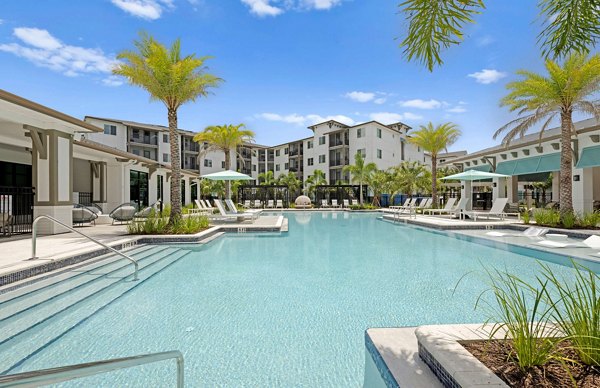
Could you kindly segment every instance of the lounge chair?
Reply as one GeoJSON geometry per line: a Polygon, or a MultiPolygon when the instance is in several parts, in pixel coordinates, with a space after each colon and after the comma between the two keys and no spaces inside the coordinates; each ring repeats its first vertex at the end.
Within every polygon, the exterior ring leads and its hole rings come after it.
{"type": "Polygon", "coordinates": [[[74,225],[82,225],[85,223],[95,224],[95,220],[99,217],[96,213],[87,207],[83,205],[79,204],[75,204],[72,210],[72,221],[74,225]]]}
{"type": "Polygon", "coordinates": [[[251,201],[249,200],[245,200],[243,206],[245,209],[249,209],[251,206],[251,201]]]}
{"type": "Polygon", "coordinates": [[[423,198],[420,202],[415,208],[415,212],[416,211],[422,210],[420,211],[422,212],[426,209],[430,208],[432,203],[432,198],[423,198]]]}
{"type": "Polygon", "coordinates": [[[487,235],[497,237],[541,237],[545,235],[549,230],[548,228],[544,228],[536,227],[532,226],[520,232],[506,232],[490,231],[485,234],[487,235]]]}
{"type": "Polygon", "coordinates": [[[351,200],[351,205],[354,206],[359,206],[359,204],[358,200],[354,199],[351,200]]]}
{"type": "Polygon", "coordinates": [[[266,206],[266,208],[272,208],[270,209],[274,208],[274,200],[268,200],[266,206]]]}
{"type": "Polygon", "coordinates": [[[200,200],[200,204],[203,204],[205,209],[210,211],[212,213],[215,209],[215,207],[211,205],[209,200],[200,200]]]}
{"type": "Polygon", "coordinates": [[[0,212],[0,232],[4,234],[7,234],[12,220],[12,215],[6,212],[2,212],[1,214],[0,212]]]}
{"type": "Polygon", "coordinates": [[[151,215],[153,211],[158,209],[160,206],[160,201],[157,201],[157,202],[138,211],[134,214],[134,219],[141,218],[147,218],[151,215]]]}
{"type": "Polygon", "coordinates": [[[196,205],[196,208],[193,208],[188,210],[189,214],[196,215],[207,215],[213,212],[204,206],[200,200],[196,199],[194,201],[196,205]]]}
{"type": "Polygon", "coordinates": [[[253,204],[253,208],[263,208],[262,201],[257,199],[258,200],[255,200],[253,204]]]}
{"type": "Polygon", "coordinates": [[[474,221],[477,221],[478,218],[484,217],[488,220],[490,216],[497,217],[503,220],[507,216],[511,214],[516,214],[520,220],[520,213],[505,213],[504,209],[508,201],[508,198],[497,198],[494,202],[491,209],[488,211],[464,211],[464,214],[468,216],[473,218],[474,221]]]}
{"type": "Polygon", "coordinates": [[[327,199],[322,199],[321,202],[321,208],[328,208],[330,207],[328,203],[327,199]]]}
{"type": "Polygon", "coordinates": [[[113,225],[115,221],[122,222],[128,222],[133,220],[136,212],[137,212],[136,208],[130,203],[124,203],[115,208],[114,210],[109,213],[109,216],[112,220],[113,225]]]}
{"type": "Polygon", "coordinates": [[[444,207],[439,209],[426,209],[422,212],[425,214],[426,213],[433,214],[447,212],[453,209],[456,202],[456,198],[448,198],[448,199],[444,207]]]}
{"type": "Polygon", "coordinates": [[[246,210],[242,213],[239,212],[231,199],[225,199],[225,204],[229,207],[231,215],[232,214],[252,215],[254,219],[255,218],[258,218],[263,211],[263,209],[252,209],[246,210]]]}
{"type": "Polygon", "coordinates": [[[283,201],[281,200],[277,200],[276,203],[276,208],[280,208],[282,209],[284,208],[283,203],[283,201]]]}
{"type": "Polygon", "coordinates": [[[546,247],[557,248],[587,248],[600,249],[600,236],[596,235],[593,235],[580,242],[570,243],[565,243],[557,241],[551,240],[543,240],[535,243],[546,247]]]}
{"type": "Polygon", "coordinates": [[[243,221],[250,220],[252,223],[256,214],[246,213],[248,212],[240,213],[227,213],[223,205],[220,200],[216,199],[215,198],[214,202],[220,214],[210,215],[209,218],[213,219],[232,220],[243,221]]]}
{"type": "Polygon", "coordinates": [[[350,206],[349,200],[345,199],[343,201],[343,207],[345,208],[349,208],[350,206]]]}
{"type": "Polygon", "coordinates": [[[394,210],[398,210],[408,208],[409,206],[413,206],[416,204],[417,198],[407,198],[404,203],[403,205],[397,205],[389,206],[389,209],[394,210]]]}
{"type": "Polygon", "coordinates": [[[331,207],[335,208],[339,208],[341,206],[338,203],[337,199],[332,199],[331,202],[331,207]]]}

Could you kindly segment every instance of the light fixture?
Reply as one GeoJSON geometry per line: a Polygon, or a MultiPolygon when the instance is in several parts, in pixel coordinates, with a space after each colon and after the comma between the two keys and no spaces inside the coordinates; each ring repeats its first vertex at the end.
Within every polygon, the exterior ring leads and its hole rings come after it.
{"type": "Polygon", "coordinates": [[[574,175],[573,177],[573,181],[580,181],[580,175],[574,175]]]}

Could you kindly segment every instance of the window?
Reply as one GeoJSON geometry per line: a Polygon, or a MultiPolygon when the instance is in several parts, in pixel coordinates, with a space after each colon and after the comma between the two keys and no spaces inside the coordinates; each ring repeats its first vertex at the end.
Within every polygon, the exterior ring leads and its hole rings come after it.
{"type": "Polygon", "coordinates": [[[312,158],[308,158],[307,163],[308,166],[313,166],[314,164],[314,159],[312,158]]]}
{"type": "Polygon", "coordinates": [[[133,129],[132,132],[132,137],[138,139],[139,139],[140,135],[140,131],[137,129],[133,129]]]}
{"type": "Polygon", "coordinates": [[[364,135],[364,128],[358,128],[357,131],[357,138],[362,138],[364,135]]]}
{"type": "Polygon", "coordinates": [[[252,167],[252,171],[256,171],[257,169],[255,164],[253,164],[252,167]]]}
{"type": "Polygon", "coordinates": [[[285,163],[284,169],[287,170],[289,170],[289,163],[285,163]]]}
{"type": "Polygon", "coordinates": [[[324,145],[326,141],[326,137],[325,136],[321,136],[320,138],[319,136],[319,145],[324,145]]]}
{"type": "Polygon", "coordinates": [[[421,149],[419,145],[418,148],[418,152],[421,152],[421,149]]]}
{"type": "Polygon", "coordinates": [[[150,159],[151,157],[151,152],[148,150],[144,150],[143,152],[143,156],[146,158],[150,159]]]}
{"type": "Polygon", "coordinates": [[[280,156],[280,150],[276,150],[275,154],[276,156],[280,156]]]}
{"type": "Polygon", "coordinates": [[[221,165],[224,170],[225,167],[225,161],[222,161],[221,165]]]}
{"type": "Polygon", "coordinates": [[[377,157],[378,159],[382,159],[382,151],[381,149],[377,149],[377,157]]]}
{"type": "Polygon", "coordinates": [[[280,171],[280,165],[278,164],[274,167],[276,167],[276,171],[280,171]]]}
{"type": "Polygon", "coordinates": [[[325,163],[326,161],[326,155],[319,155],[319,163],[325,163]]]}
{"type": "Polygon", "coordinates": [[[140,153],[140,150],[136,149],[133,149],[132,152],[134,155],[138,155],[139,157],[140,153]]]}
{"type": "Polygon", "coordinates": [[[378,138],[382,138],[382,130],[379,128],[377,128],[377,136],[378,138]]]}
{"type": "Polygon", "coordinates": [[[359,149],[358,152],[360,152],[361,156],[364,158],[366,158],[366,149],[359,149]]]}
{"type": "Polygon", "coordinates": [[[112,125],[104,124],[104,134],[111,135],[116,135],[117,133],[117,129],[115,125],[112,125]]]}
{"type": "Polygon", "coordinates": [[[163,162],[168,163],[169,161],[169,154],[167,153],[163,153],[163,162]]]}
{"type": "Polygon", "coordinates": [[[289,149],[287,148],[284,149],[284,154],[288,155],[287,154],[289,153],[289,149]]]}
{"type": "Polygon", "coordinates": [[[307,142],[307,149],[312,149],[313,147],[313,142],[314,141],[310,140],[308,141],[307,142]]]}
{"type": "Polygon", "coordinates": [[[208,159],[205,159],[204,162],[204,166],[207,167],[212,167],[212,160],[208,159]]]}
{"type": "Polygon", "coordinates": [[[169,143],[169,134],[163,134],[163,143],[169,143]]]}

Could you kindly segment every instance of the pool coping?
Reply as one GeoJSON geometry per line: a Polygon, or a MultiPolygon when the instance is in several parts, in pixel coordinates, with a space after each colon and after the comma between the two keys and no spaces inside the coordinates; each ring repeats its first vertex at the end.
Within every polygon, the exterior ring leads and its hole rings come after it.
{"type": "MultiPolygon", "coordinates": [[[[112,248],[121,251],[147,244],[186,243],[200,243],[209,242],[226,234],[277,232],[284,233],[283,227],[285,218],[283,215],[279,215],[275,225],[258,225],[248,224],[243,226],[222,224],[214,226],[193,235],[133,235],[105,244],[112,248]]],[[[110,253],[111,251],[105,248],[87,250],[78,254],[61,256],[36,265],[11,271],[0,275],[0,293],[4,293],[28,284],[39,276],[70,266],[80,264],[84,262],[110,253]]]]}

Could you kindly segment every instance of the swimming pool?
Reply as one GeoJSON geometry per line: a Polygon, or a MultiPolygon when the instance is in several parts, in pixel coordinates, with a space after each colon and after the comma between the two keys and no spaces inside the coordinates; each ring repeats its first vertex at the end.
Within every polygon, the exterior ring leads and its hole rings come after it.
{"type": "MultiPolygon", "coordinates": [[[[344,212],[288,213],[290,233],[229,235],[204,246],[184,246],[187,254],[22,361],[10,373],[108,358],[178,349],[184,353],[186,386],[263,386],[362,387],[365,355],[364,330],[371,327],[390,327],[445,323],[472,323],[484,321],[486,314],[473,309],[476,299],[486,287],[483,265],[511,271],[531,280],[539,271],[528,251],[512,252],[407,226],[381,221],[373,214],[352,214],[344,212]],[[468,273],[456,291],[456,283],[468,273]]],[[[74,382],[70,386],[145,386],[164,386],[174,375],[173,365],[149,365],[125,371],[74,382]]],[[[569,276],[572,269],[556,264],[549,264],[558,275],[569,276]]],[[[0,359],[13,349],[0,346],[0,359]]],[[[3,371],[11,365],[1,365],[3,371]]]]}

